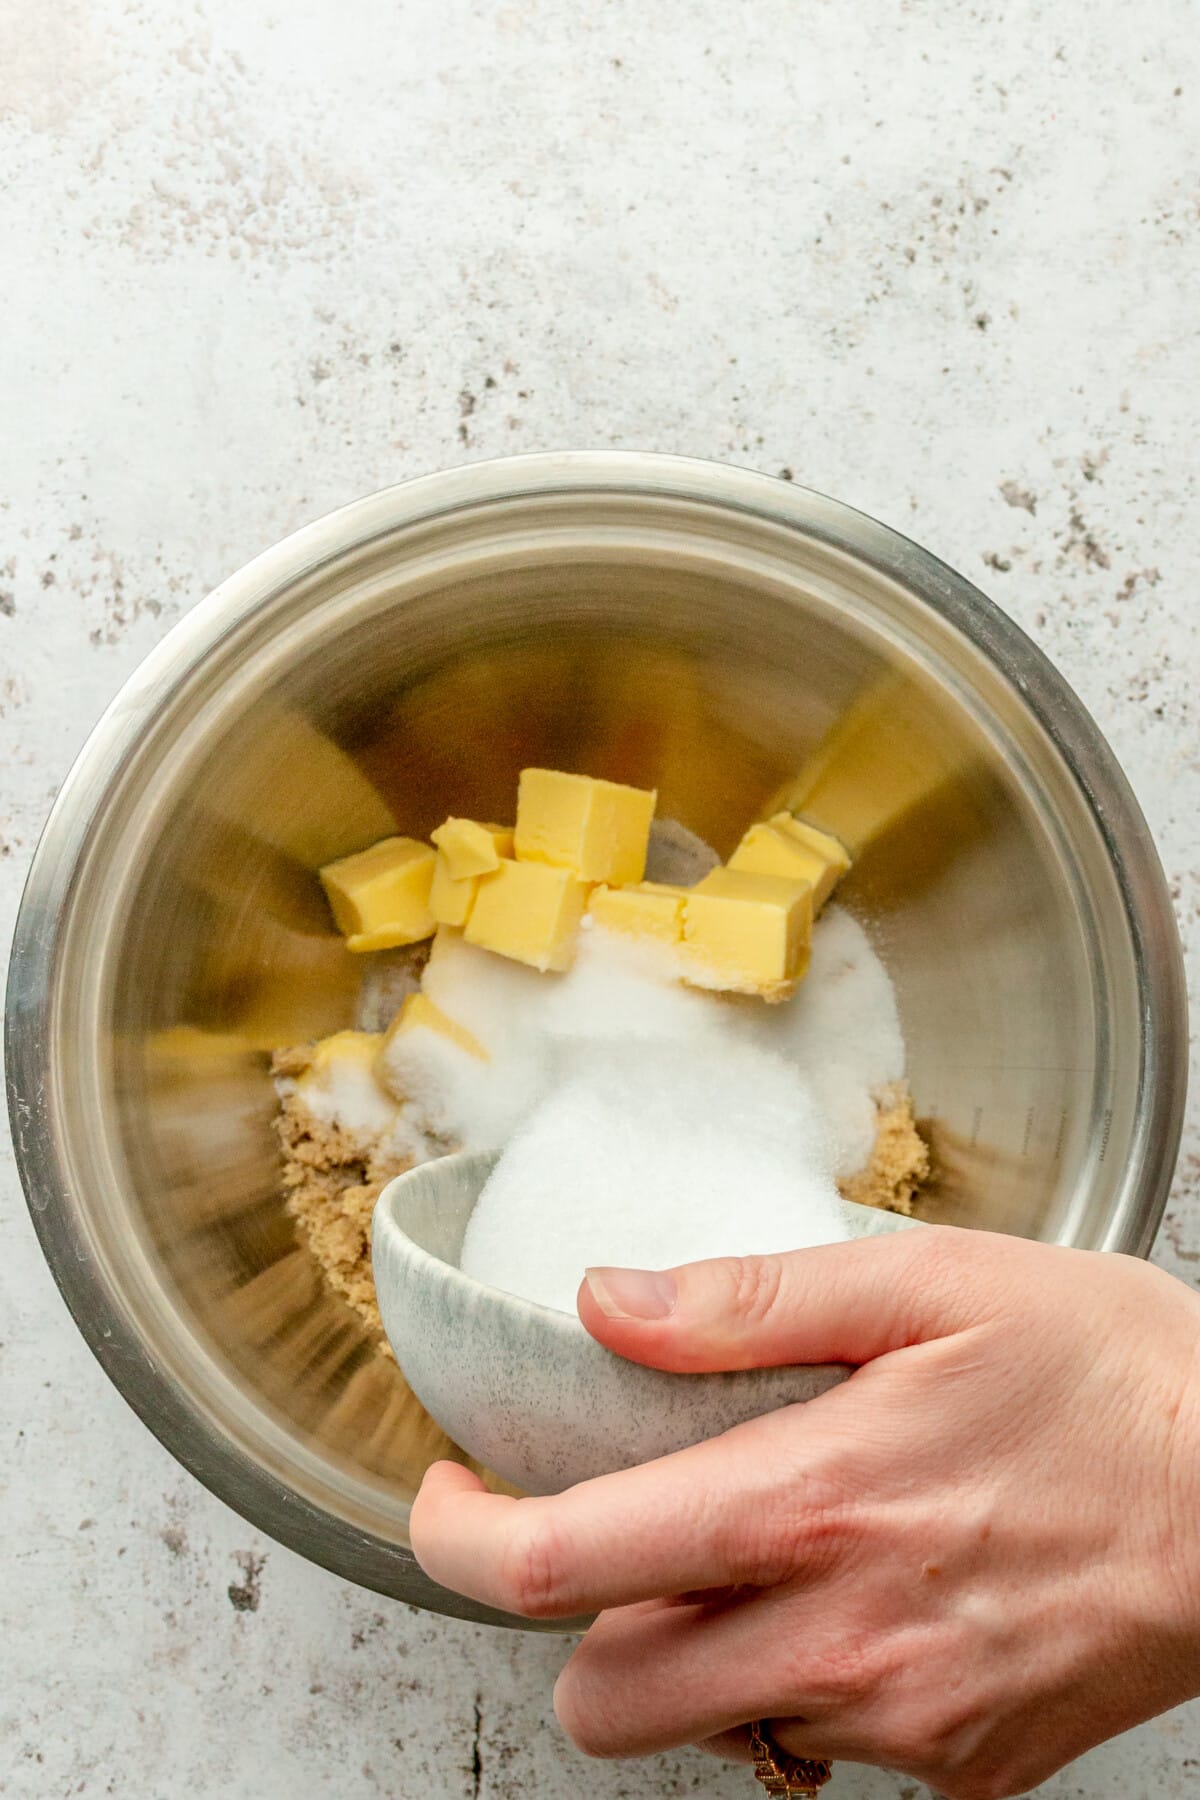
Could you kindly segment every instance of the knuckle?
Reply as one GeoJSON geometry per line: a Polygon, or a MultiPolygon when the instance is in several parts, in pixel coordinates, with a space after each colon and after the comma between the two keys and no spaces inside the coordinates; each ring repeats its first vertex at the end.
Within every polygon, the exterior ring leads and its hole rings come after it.
{"type": "Polygon", "coordinates": [[[499,1584],[501,1604],[508,1610],[532,1619],[550,1618],[572,1610],[568,1594],[564,1547],[556,1531],[542,1518],[516,1524],[503,1556],[499,1584]]]}
{"type": "Polygon", "coordinates": [[[728,1286],[728,1299],[731,1312],[739,1319],[752,1326],[763,1323],[773,1315],[779,1301],[782,1281],[782,1265],[777,1257],[750,1256],[730,1258],[725,1265],[725,1276],[728,1286]]]}
{"type": "Polygon", "coordinates": [[[611,1758],[625,1754],[625,1747],[618,1736],[613,1722],[589,1692],[587,1683],[579,1681],[573,1663],[560,1676],[554,1692],[554,1710],[560,1726],[567,1737],[583,1754],[596,1759],[611,1758]]]}
{"type": "Polygon", "coordinates": [[[920,1260],[913,1267],[912,1300],[916,1307],[923,1300],[933,1299],[947,1316],[958,1316],[968,1302],[976,1282],[979,1265],[979,1249],[970,1240],[973,1234],[964,1230],[939,1227],[920,1237],[920,1260]]]}
{"type": "Polygon", "coordinates": [[[942,1228],[930,1233],[928,1243],[923,1237],[921,1244],[921,1265],[924,1270],[947,1282],[961,1281],[974,1265],[975,1248],[969,1241],[969,1235],[966,1231],[942,1228]]]}
{"type": "Polygon", "coordinates": [[[1008,1800],[1027,1792],[1029,1768],[1019,1768],[1014,1758],[1000,1756],[996,1743],[983,1733],[977,1707],[961,1710],[941,1705],[927,1697],[909,1704],[888,1725],[882,1735],[887,1761],[894,1766],[933,1780],[936,1791],[948,1800],[1008,1800]]]}
{"type": "Polygon", "coordinates": [[[880,1735],[880,1745],[889,1766],[908,1772],[931,1767],[941,1770],[945,1766],[937,1753],[936,1745],[932,1744],[922,1729],[913,1722],[902,1721],[885,1728],[880,1735]]]}
{"type": "Polygon", "coordinates": [[[798,1543],[789,1518],[781,1515],[776,1496],[768,1492],[746,1496],[738,1507],[724,1509],[718,1531],[717,1559],[719,1566],[729,1569],[739,1583],[758,1588],[773,1588],[785,1582],[795,1571],[798,1543]]]}
{"type": "Polygon", "coordinates": [[[877,1642],[867,1635],[858,1637],[852,1636],[838,1646],[826,1660],[824,1671],[828,1696],[838,1708],[868,1706],[881,1689],[885,1676],[886,1662],[877,1642]]]}
{"type": "MultiPolygon", "coordinates": [[[[890,1763],[907,1770],[936,1768],[945,1783],[953,1773],[966,1781],[979,1773],[977,1762],[967,1748],[968,1735],[960,1722],[953,1718],[942,1696],[923,1691],[918,1694],[905,1681],[902,1668],[885,1686],[896,1697],[887,1716],[880,1721],[880,1738],[890,1763]]],[[[978,1733],[971,1733],[970,1741],[978,1743],[978,1733]]]]}
{"type": "Polygon", "coordinates": [[[814,1573],[847,1566],[862,1557],[866,1527],[852,1496],[847,1491],[846,1472],[838,1455],[823,1456],[818,1450],[809,1458],[809,1466],[795,1475],[786,1499],[786,1530],[792,1545],[795,1561],[814,1573]]]}
{"type": "Polygon", "coordinates": [[[805,1703],[835,1712],[868,1706],[879,1691],[881,1659],[878,1644],[869,1633],[843,1632],[835,1643],[826,1644],[815,1652],[802,1633],[793,1637],[787,1656],[785,1676],[790,1689],[805,1703]]]}
{"type": "Polygon", "coordinates": [[[713,1526],[716,1555],[720,1566],[732,1571],[740,1583],[764,1589],[784,1585],[803,1570],[811,1575],[831,1568],[844,1556],[854,1534],[853,1513],[837,1461],[818,1448],[806,1451],[804,1467],[782,1469],[772,1464],[759,1469],[752,1485],[739,1490],[736,1505],[717,1506],[713,1526]]]}

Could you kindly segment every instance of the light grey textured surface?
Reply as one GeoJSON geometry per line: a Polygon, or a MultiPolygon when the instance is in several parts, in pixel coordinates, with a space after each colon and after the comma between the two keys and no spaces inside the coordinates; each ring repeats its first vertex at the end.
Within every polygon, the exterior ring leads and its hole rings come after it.
{"type": "MultiPolygon", "coordinates": [[[[947,7],[938,0],[765,0],[743,7],[684,0],[508,0],[198,0],[0,0],[0,934],[7,936],[38,825],[86,727],[145,650],[208,586],[295,525],[358,493],[463,458],[566,445],[631,445],[739,460],[837,494],[916,536],[987,587],[1058,661],[1114,742],[1158,834],[1196,979],[1200,974],[1200,509],[1196,478],[1198,42],[1190,0],[947,7]]],[[[560,1745],[548,1701],[563,1645],[425,1618],[350,1588],[266,1542],[184,1476],[127,1410],[83,1349],[40,1262],[6,1145],[1,1152],[5,1571],[0,1662],[0,1792],[28,1796],[298,1800],[439,1795],[746,1796],[748,1777],[693,1754],[590,1768],[560,1745]]],[[[1200,1707],[1189,1708],[1101,1750],[1043,1790],[1054,1798],[1187,1795],[1200,1768],[1200,1707]]],[[[1158,1256],[1189,1281],[1200,1272],[1200,1155],[1193,1102],[1191,1133],[1158,1256]]],[[[917,1800],[900,1778],[845,1769],[829,1792],[863,1800],[917,1800]]]]}

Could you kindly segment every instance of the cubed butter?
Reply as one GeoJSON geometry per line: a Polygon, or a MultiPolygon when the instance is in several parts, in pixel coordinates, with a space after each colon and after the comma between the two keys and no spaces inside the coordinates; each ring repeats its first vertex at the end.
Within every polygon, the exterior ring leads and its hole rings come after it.
{"type": "Polygon", "coordinates": [[[404,836],[385,839],[364,851],[333,862],[319,872],[338,927],[351,951],[364,952],[416,943],[432,935],[436,922],[428,906],[437,853],[428,845],[404,836]]]}
{"type": "Polygon", "coordinates": [[[774,875],[722,868],[711,871],[694,889],[687,890],[684,903],[685,977],[696,985],[761,995],[769,1000],[786,999],[807,968],[812,924],[812,887],[774,875]]]}
{"type": "Polygon", "coordinates": [[[456,880],[451,876],[445,854],[439,850],[430,891],[429,907],[436,924],[461,928],[466,924],[473,906],[478,886],[478,875],[456,880]]]}
{"type": "Polygon", "coordinates": [[[464,930],[466,941],[544,971],[568,969],[572,961],[579,927],[590,888],[571,871],[542,864],[504,860],[494,873],[480,877],[474,904],[464,930]]]}
{"type": "Polygon", "coordinates": [[[322,1077],[335,1068],[350,1067],[372,1070],[383,1040],[383,1034],[347,1029],[332,1034],[312,1045],[308,1069],[299,1079],[300,1084],[310,1077],[322,1077]]]}
{"type": "Polygon", "coordinates": [[[383,1055],[396,1041],[421,1029],[431,1031],[469,1055],[483,1061],[489,1060],[487,1052],[470,1031],[453,1019],[422,992],[418,991],[410,995],[389,1027],[382,1044],[383,1055]]]}
{"type": "Polygon", "coordinates": [[[432,840],[445,860],[447,876],[455,882],[494,871],[502,858],[512,858],[514,832],[509,828],[452,817],[432,833],[432,840]]]}
{"type": "Polygon", "coordinates": [[[813,912],[819,912],[840,879],[850,868],[850,858],[837,839],[784,812],[750,828],[729,860],[730,870],[778,876],[788,880],[808,882],[813,887],[813,912]]]}
{"type": "Polygon", "coordinates": [[[593,893],[588,908],[597,925],[623,934],[673,945],[680,943],[683,933],[683,913],[686,890],[666,884],[642,882],[630,887],[620,888],[600,887],[593,893]]]}
{"type": "Polygon", "coordinates": [[[520,777],[514,852],[518,861],[570,870],[584,881],[622,886],[640,881],[644,875],[650,828],[657,799],[656,793],[590,777],[542,769],[526,769],[520,777]]]}

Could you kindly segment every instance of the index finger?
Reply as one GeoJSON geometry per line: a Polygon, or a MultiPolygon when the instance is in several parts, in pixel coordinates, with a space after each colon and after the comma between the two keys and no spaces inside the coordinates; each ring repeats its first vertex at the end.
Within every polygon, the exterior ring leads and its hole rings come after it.
{"type": "Polygon", "coordinates": [[[814,1472],[814,1439],[797,1429],[796,1406],[739,1425],[722,1436],[645,1465],[590,1480],[555,1496],[518,1499],[488,1493],[478,1478],[457,1464],[438,1463],[428,1471],[412,1508],[411,1535],[414,1554],[426,1573],[439,1583],[493,1607],[535,1619],[568,1617],[671,1595],[744,1585],[771,1586],[794,1573],[819,1541],[830,1504],[830,1489],[814,1472]]]}

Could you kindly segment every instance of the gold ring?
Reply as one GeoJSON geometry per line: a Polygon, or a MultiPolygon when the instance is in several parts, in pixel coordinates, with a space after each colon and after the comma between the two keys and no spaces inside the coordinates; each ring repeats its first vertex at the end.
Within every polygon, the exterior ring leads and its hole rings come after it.
{"type": "Polygon", "coordinates": [[[756,1779],[767,1794],[781,1800],[815,1800],[818,1790],[830,1780],[832,1765],[826,1760],[793,1757],[776,1743],[761,1720],[749,1724],[750,1746],[756,1779]]]}

